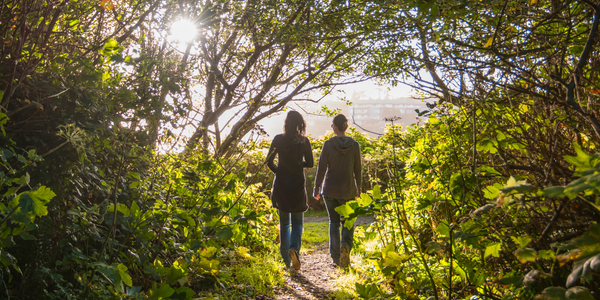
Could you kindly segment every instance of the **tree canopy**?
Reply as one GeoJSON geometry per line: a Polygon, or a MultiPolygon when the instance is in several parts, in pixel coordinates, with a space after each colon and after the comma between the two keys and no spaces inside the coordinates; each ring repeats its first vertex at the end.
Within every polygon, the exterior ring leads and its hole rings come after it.
{"type": "MultiPolygon", "coordinates": [[[[364,168],[363,194],[340,209],[349,226],[359,215],[376,213],[378,222],[361,231],[354,254],[363,255],[364,275],[351,291],[353,296],[368,299],[594,299],[600,284],[600,183],[600,131],[598,101],[600,94],[599,0],[526,0],[286,1],[264,0],[240,1],[5,0],[0,5],[0,280],[2,297],[58,299],[189,299],[208,296],[216,290],[234,298],[269,294],[277,284],[262,275],[282,274],[271,254],[278,250],[274,242],[278,212],[271,208],[268,196],[273,176],[264,169],[266,143],[239,144],[264,119],[298,101],[314,101],[345,84],[372,78],[393,84],[409,84],[424,97],[438,100],[419,114],[429,119],[403,130],[392,124],[381,138],[370,139],[351,128],[348,133],[361,144],[364,168]],[[199,36],[182,47],[170,36],[171,24],[183,18],[194,22],[199,36]],[[158,151],[157,145],[173,145],[179,141],[186,145],[187,152],[158,151]],[[181,130],[192,127],[189,137],[181,130]],[[247,289],[249,281],[260,286],[247,289]]],[[[327,137],[311,140],[315,156],[327,137]]]]}

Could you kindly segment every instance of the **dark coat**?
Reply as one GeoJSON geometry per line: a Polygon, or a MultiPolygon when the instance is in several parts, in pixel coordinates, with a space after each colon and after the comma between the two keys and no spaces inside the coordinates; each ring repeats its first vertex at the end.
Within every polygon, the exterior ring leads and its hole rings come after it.
{"type": "Polygon", "coordinates": [[[361,182],[362,178],[361,173],[362,169],[360,144],[350,137],[345,136],[341,137],[335,136],[325,141],[319,160],[314,185],[314,195],[321,193],[325,196],[341,199],[353,199],[360,194],[361,182]],[[321,189],[322,183],[324,188],[321,189]]]}
{"type": "Polygon", "coordinates": [[[271,198],[273,207],[278,209],[283,212],[305,212],[308,208],[308,202],[303,168],[312,168],[314,164],[311,145],[308,139],[304,137],[293,139],[281,134],[275,136],[271,144],[267,158],[267,165],[275,175],[273,183],[271,198]],[[274,164],[275,155],[279,158],[277,165],[274,164]]]}

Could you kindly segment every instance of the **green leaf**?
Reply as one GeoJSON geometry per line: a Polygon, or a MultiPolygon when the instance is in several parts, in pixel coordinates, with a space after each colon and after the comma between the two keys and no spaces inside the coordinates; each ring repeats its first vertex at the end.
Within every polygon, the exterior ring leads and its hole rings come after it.
{"type": "Polygon", "coordinates": [[[536,300],[538,299],[545,300],[566,300],[566,299],[565,295],[566,291],[564,288],[560,287],[546,287],[541,294],[535,297],[536,300]]]}
{"type": "MultiPolygon", "coordinates": [[[[4,148],[2,150],[3,155],[5,159],[8,159],[14,156],[15,155],[11,150],[4,148]]],[[[2,113],[0,113],[0,118],[2,118],[2,113]]]]}
{"type": "Polygon", "coordinates": [[[589,290],[585,287],[580,286],[576,286],[568,289],[565,295],[567,300],[594,300],[594,297],[589,290]]]}
{"type": "Polygon", "coordinates": [[[229,181],[224,189],[224,191],[230,191],[235,189],[236,183],[236,179],[234,178],[229,181]]]}
{"type": "Polygon", "coordinates": [[[353,226],[355,221],[356,221],[356,218],[349,218],[347,219],[346,219],[344,223],[344,227],[346,227],[348,229],[352,229],[353,226]]]}
{"type": "Polygon", "coordinates": [[[381,193],[379,185],[375,185],[372,190],[373,196],[374,199],[379,200],[381,199],[381,193]]]}
{"type": "Polygon", "coordinates": [[[501,192],[507,194],[513,192],[517,194],[525,193],[528,192],[532,191],[536,189],[535,187],[529,184],[519,184],[521,185],[517,185],[501,189],[501,192]]]}
{"type": "Polygon", "coordinates": [[[447,221],[444,220],[439,223],[437,228],[436,229],[436,230],[441,236],[448,237],[450,236],[450,229],[447,221]]]}
{"type": "Polygon", "coordinates": [[[360,198],[357,199],[357,201],[360,207],[366,207],[370,205],[373,201],[371,197],[367,194],[366,193],[362,193],[360,197],[360,198]]]}
{"type": "Polygon", "coordinates": [[[51,189],[44,186],[42,186],[36,190],[31,192],[31,190],[29,193],[31,197],[45,204],[49,202],[52,198],[56,196],[56,195],[51,189]]]}
{"type": "Polygon", "coordinates": [[[524,248],[526,249],[517,249],[514,253],[518,260],[522,263],[532,262],[536,260],[537,256],[537,252],[535,250],[528,248],[524,248]]]}
{"type": "Polygon", "coordinates": [[[18,197],[19,205],[23,214],[28,214],[29,212],[33,212],[35,216],[43,216],[48,213],[47,209],[45,205],[56,195],[53,191],[48,188],[42,185],[38,190],[21,193],[18,197]]]}
{"type": "Polygon", "coordinates": [[[191,289],[188,287],[179,287],[171,297],[173,299],[192,299],[192,298],[195,294],[195,292],[191,289]]]}
{"type": "Polygon", "coordinates": [[[115,263],[109,265],[103,262],[97,262],[90,265],[98,267],[98,271],[105,275],[109,279],[110,279],[116,290],[122,293],[126,292],[123,286],[123,283],[128,286],[132,286],[132,279],[128,273],[127,275],[127,267],[120,263],[119,264],[115,263]]]}
{"type": "MultiPolygon", "coordinates": [[[[4,125],[7,123],[9,118],[8,117],[5,113],[0,112],[0,129],[5,137],[6,135],[6,133],[4,129],[4,125]]],[[[0,99],[2,99],[4,92],[2,91],[0,91],[0,99]]]]}
{"type": "Polygon", "coordinates": [[[131,189],[133,189],[141,187],[142,185],[140,181],[135,181],[131,183],[129,187],[131,189]]]}
{"type": "Polygon", "coordinates": [[[179,280],[187,276],[187,272],[183,269],[176,266],[169,267],[166,276],[167,281],[168,279],[169,284],[176,284],[178,280],[179,280]]]}
{"type": "Polygon", "coordinates": [[[393,251],[389,251],[386,256],[382,262],[383,266],[392,267],[399,267],[400,265],[401,264],[407,260],[407,256],[402,256],[397,253],[393,251]]]}
{"type": "Polygon", "coordinates": [[[493,154],[497,152],[497,150],[496,145],[497,147],[497,142],[493,140],[487,138],[477,142],[476,147],[479,151],[492,153],[493,154]]]}
{"type": "Polygon", "coordinates": [[[495,257],[499,257],[499,252],[500,252],[502,247],[502,243],[493,243],[487,246],[484,254],[484,258],[486,258],[491,255],[495,257]]]}
{"type": "Polygon", "coordinates": [[[27,240],[36,240],[36,237],[27,233],[22,233],[19,235],[22,239],[27,240]]]}
{"type": "Polygon", "coordinates": [[[440,251],[444,249],[444,245],[434,241],[430,241],[425,244],[426,250],[427,253],[431,253],[440,251]]]}
{"type": "Polygon", "coordinates": [[[142,287],[140,286],[135,286],[137,287],[127,288],[126,291],[126,295],[131,296],[136,296],[142,289],[142,287]]]}
{"type": "Polygon", "coordinates": [[[17,184],[21,186],[28,185],[30,182],[30,177],[29,173],[26,172],[26,174],[20,177],[16,182],[17,184]]]}
{"type": "Polygon", "coordinates": [[[522,249],[526,247],[532,240],[532,239],[526,236],[521,236],[517,237],[511,236],[511,238],[518,246],[518,248],[522,249]]]}
{"type": "Polygon", "coordinates": [[[488,199],[494,199],[498,197],[500,193],[500,188],[502,188],[502,185],[497,183],[496,184],[492,186],[488,186],[485,188],[484,189],[484,197],[488,199]]]}
{"type": "Polygon", "coordinates": [[[136,172],[130,172],[126,175],[129,177],[139,180],[141,180],[140,174],[136,172]]]}
{"type": "Polygon", "coordinates": [[[554,251],[550,250],[542,250],[538,251],[538,258],[542,260],[554,260],[556,256],[554,251]]]}
{"type": "Polygon", "coordinates": [[[480,173],[485,174],[502,175],[501,173],[497,171],[493,168],[489,166],[485,165],[482,166],[478,168],[478,170],[480,173]]]}
{"type": "Polygon", "coordinates": [[[522,284],[523,280],[523,277],[521,276],[508,276],[500,279],[499,280],[500,283],[504,285],[518,285],[522,284]]]}
{"type": "Polygon", "coordinates": [[[130,275],[126,272],[128,268],[126,266],[121,263],[120,262],[117,266],[118,272],[120,278],[126,285],[131,287],[132,285],[132,279],[130,275]]]}
{"type": "Polygon", "coordinates": [[[577,156],[564,156],[565,160],[575,166],[577,171],[581,171],[600,166],[600,156],[597,154],[590,155],[583,151],[580,145],[576,143],[573,143],[573,147],[576,152],[577,156]]]}
{"type": "MultiPolygon", "coordinates": [[[[125,216],[129,216],[130,214],[130,210],[125,204],[119,203],[117,205],[117,211],[122,213],[125,216]]],[[[114,212],[114,204],[110,204],[109,209],[108,207],[107,212],[114,212]]]]}
{"type": "Polygon", "coordinates": [[[217,252],[217,248],[212,246],[205,248],[200,251],[199,250],[199,255],[206,258],[210,258],[211,257],[217,252]]]}
{"type": "Polygon", "coordinates": [[[113,50],[113,49],[118,47],[119,46],[118,42],[114,39],[110,38],[104,45],[103,48],[107,50],[113,50]]]}
{"type": "Polygon", "coordinates": [[[233,232],[231,228],[230,227],[226,227],[219,230],[218,236],[220,240],[226,241],[230,240],[233,236],[233,232]]]}
{"type": "Polygon", "coordinates": [[[151,288],[149,300],[157,300],[169,298],[176,291],[172,288],[167,284],[162,284],[158,289],[156,283],[153,283],[152,290],[151,288]]]}
{"type": "Polygon", "coordinates": [[[565,187],[563,186],[552,186],[544,188],[543,193],[543,195],[550,197],[561,197],[565,196],[565,187]]]}
{"type": "Polygon", "coordinates": [[[345,204],[337,207],[335,209],[336,213],[337,212],[341,215],[345,217],[349,216],[350,214],[354,213],[355,210],[351,207],[351,202],[355,202],[356,204],[356,201],[350,201],[345,204]]]}
{"type": "Polygon", "coordinates": [[[132,202],[131,206],[129,210],[132,217],[135,218],[139,218],[141,215],[141,211],[136,201],[132,201],[132,202]]]}

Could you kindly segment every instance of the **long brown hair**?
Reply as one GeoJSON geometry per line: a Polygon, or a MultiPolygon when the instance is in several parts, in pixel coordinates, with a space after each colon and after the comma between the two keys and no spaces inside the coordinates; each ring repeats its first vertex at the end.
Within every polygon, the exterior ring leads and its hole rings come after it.
{"type": "Polygon", "coordinates": [[[306,128],[306,124],[302,116],[299,112],[295,111],[290,111],[287,115],[285,120],[284,127],[284,136],[287,136],[295,140],[301,140],[305,135],[306,128]]]}

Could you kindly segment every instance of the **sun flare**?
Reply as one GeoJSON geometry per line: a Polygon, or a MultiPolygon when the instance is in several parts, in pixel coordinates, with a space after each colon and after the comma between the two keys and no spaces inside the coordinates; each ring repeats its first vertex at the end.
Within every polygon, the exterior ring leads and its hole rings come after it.
{"type": "Polygon", "coordinates": [[[186,19],[182,19],[175,22],[171,25],[171,34],[172,38],[182,43],[190,42],[194,40],[197,34],[197,29],[195,23],[186,19]]]}

